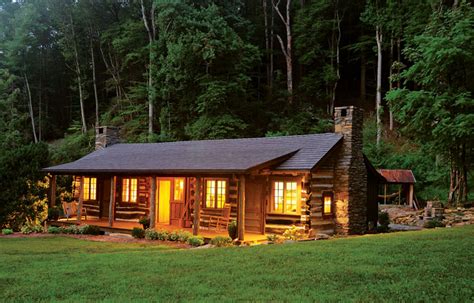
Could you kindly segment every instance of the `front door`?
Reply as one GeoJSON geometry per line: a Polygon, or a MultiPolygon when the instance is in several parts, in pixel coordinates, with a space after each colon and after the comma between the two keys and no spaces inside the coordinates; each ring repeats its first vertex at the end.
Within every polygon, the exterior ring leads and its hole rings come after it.
{"type": "Polygon", "coordinates": [[[246,184],[246,193],[245,216],[245,228],[246,232],[264,233],[265,226],[264,217],[265,219],[264,210],[265,201],[266,197],[265,192],[266,182],[265,178],[256,176],[256,177],[247,179],[246,184]]]}
{"type": "Polygon", "coordinates": [[[158,196],[157,205],[156,209],[158,210],[157,215],[157,222],[159,223],[170,224],[170,212],[171,190],[171,180],[165,179],[158,179],[158,187],[157,185],[158,192],[158,196]]]}

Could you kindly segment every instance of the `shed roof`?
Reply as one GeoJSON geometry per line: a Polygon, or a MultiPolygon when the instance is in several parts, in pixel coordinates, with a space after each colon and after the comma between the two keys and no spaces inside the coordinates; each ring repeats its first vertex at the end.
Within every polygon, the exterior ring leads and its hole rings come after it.
{"type": "Polygon", "coordinates": [[[256,138],[213,140],[185,141],[160,143],[116,144],[101,150],[95,151],[76,161],[46,168],[46,172],[62,174],[85,173],[204,173],[242,173],[254,168],[273,165],[275,170],[310,170],[342,140],[342,135],[332,133],[306,135],[256,138]]]}
{"type": "Polygon", "coordinates": [[[396,184],[405,183],[412,184],[416,182],[415,178],[411,170],[397,169],[378,169],[378,172],[385,178],[387,182],[385,183],[398,183],[396,184]]]}

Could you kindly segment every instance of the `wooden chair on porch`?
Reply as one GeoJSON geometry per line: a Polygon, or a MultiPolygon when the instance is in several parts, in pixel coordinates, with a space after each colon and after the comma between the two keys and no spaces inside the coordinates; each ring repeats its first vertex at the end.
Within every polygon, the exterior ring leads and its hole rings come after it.
{"type": "Polygon", "coordinates": [[[221,209],[202,209],[200,217],[201,217],[201,221],[207,223],[205,227],[209,229],[215,229],[218,231],[223,230],[227,230],[229,224],[231,209],[229,205],[221,209]]]}
{"type": "MultiPolygon", "coordinates": [[[[79,203],[77,202],[68,202],[62,201],[62,205],[65,217],[69,220],[69,218],[75,216],[77,217],[77,212],[79,203]]],[[[83,207],[82,208],[81,213],[84,215],[86,220],[87,220],[87,209],[83,207]]]]}

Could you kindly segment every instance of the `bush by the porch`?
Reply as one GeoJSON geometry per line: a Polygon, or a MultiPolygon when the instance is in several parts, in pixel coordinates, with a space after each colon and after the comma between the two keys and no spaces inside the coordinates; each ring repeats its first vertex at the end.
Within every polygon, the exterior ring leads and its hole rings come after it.
{"type": "Polygon", "coordinates": [[[217,236],[213,238],[212,238],[210,242],[210,244],[215,246],[218,247],[228,247],[233,245],[232,239],[229,237],[221,236],[217,236]]]}

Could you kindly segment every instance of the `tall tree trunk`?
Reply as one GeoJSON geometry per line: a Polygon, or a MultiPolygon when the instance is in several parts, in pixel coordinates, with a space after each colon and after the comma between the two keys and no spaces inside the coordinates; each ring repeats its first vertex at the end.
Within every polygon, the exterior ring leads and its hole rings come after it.
{"type": "MultiPolygon", "coordinates": [[[[392,90],[393,88],[393,61],[394,47],[394,43],[393,32],[392,35],[390,39],[390,46],[389,65],[389,90],[392,90]]],[[[392,131],[393,129],[393,114],[391,106],[389,106],[389,130],[392,131]]]]}
{"type": "MultiPolygon", "coordinates": [[[[94,94],[95,102],[95,125],[99,127],[99,103],[97,89],[96,76],[95,57],[94,51],[93,40],[91,36],[90,43],[91,65],[92,69],[93,85],[94,94]]],[[[92,32],[91,30],[91,34],[92,36],[92,32]]]]}
{"type": "Polygon", "coordinates": [[[360,99],[362,102],[362,104],[364,104],[366,100],[366,94],[367,96],[366,89],[366,68],[367,70],[366,63],[366,58],[365,53],[363,50],[361,53],[360,62],[361,66],[360,67],[360,99]]]}
{"type": "Polygon", "coordinates": [[[38,141],[42,142],[42,76],[40,71],[40,80],[38,94],[38,141]]]}
{"type": "Polygon", "coordinates": [[[70,23],[71,27],[73,44],[73,48],[75,60],[75,69],[78,86],[80,104],[80,108],[82,125],[82,132],[84,135],[87,131],[87,128],[85,116],[84,105],[84,98],[82,84],[81,70],[79,60],[79,56],[77,46],[75,31],[72,15],[71,12],[69,16],[70,18],[70,23]]]}
{"type": "Polygon", "coordinates": [[[156,5],[154,0],[152,2],[152,6],[150,12],[150,25],[146,15],[146,11],[144,1],[140,0],[141,6],[141,11],[144,24],[148,34],[149,42],[149,55],[148,78],[148,101],[149,107],[148,120],[148,132],[150,139],[153,132],[154,103],[153,73],[153,42],[155,41],[156,33],[156,29],[154,19],[154,13],[156,5]]]}
{"type": "MultiPolygon", "coordinates": [[[[264,24],[265,30],[264,28],[265,42],[265,50],[267,62],[266,63],[266,69],[267,85],[268,89],[270,89],[272,80],[272,77],[270,63],[270,47],[269,26],[268,18],[267,5],[267,0],[262,0],[262,6],[264,17],[264,24]]],[[[271,95],[271,93],[269,90],[269,95],[271,95]]]]}
{"type": "Polygon", "coordinates": [[[377,54],[377,69],[376,104],[376,112],[377,132],[376,143],[378,147],[381,141],[382,131],[381,115],[382,113],[381,103],[382,95],[382,40],[383,38],[380,26],[376,26],[376,32],[377,54]]]}
{"type": "Polygon", "coordinates": [[[285,26],[286,32],[286,36],[287,40],[285,45],[280,35],[276,35],[280,45],[285,58],[287,70],[287,89],[289,96],[288,100],[289,100],[290,105],[293,101],[293,75],[292,52],[292,42],[291,19],[290,13],[291,9],[291,0],[286,0],[286,17],[284,17],[279,8],[279,0],[275,3],[273,0],[273,6],[275,10],[279,16],[285,26]]]}
{"type": "Polygon", "coordinates": [[[24,75],[28,96],[28,105],[29,111],[32,127],[33,136],[34,140],[34,143],[38,143],[38,139],[37,139],[35,123],[32,102],[31,92],[28,79],[26,73],[24,75]]]}
{"type": "Polygon", "coordinates": [[[273,92],[273,85],[274,65],[274,29],[275,17],[275,13],[273,5],[271,5],[270,27],[270,76],[271,74],[270,81],[271,79],[270,86],[270,92],[273,92]]]}
{"type": "Polygon", "coordinates": [[[341,27],[340,25],[342,20],[339,15],[338,5],[338,1],[336,0],[335,3],[334,19],[333,34],[333,47],[331,48],[335,50],[335,64],[333,67],[336,73],[336,78],[333,85],[332,89],[331,98],[331,103],[329,109],[329,113],[332,117],[334,111],[336,96],[336,91],[339,79],[340,79],[340,49],[341,31],[341,27]]]}

